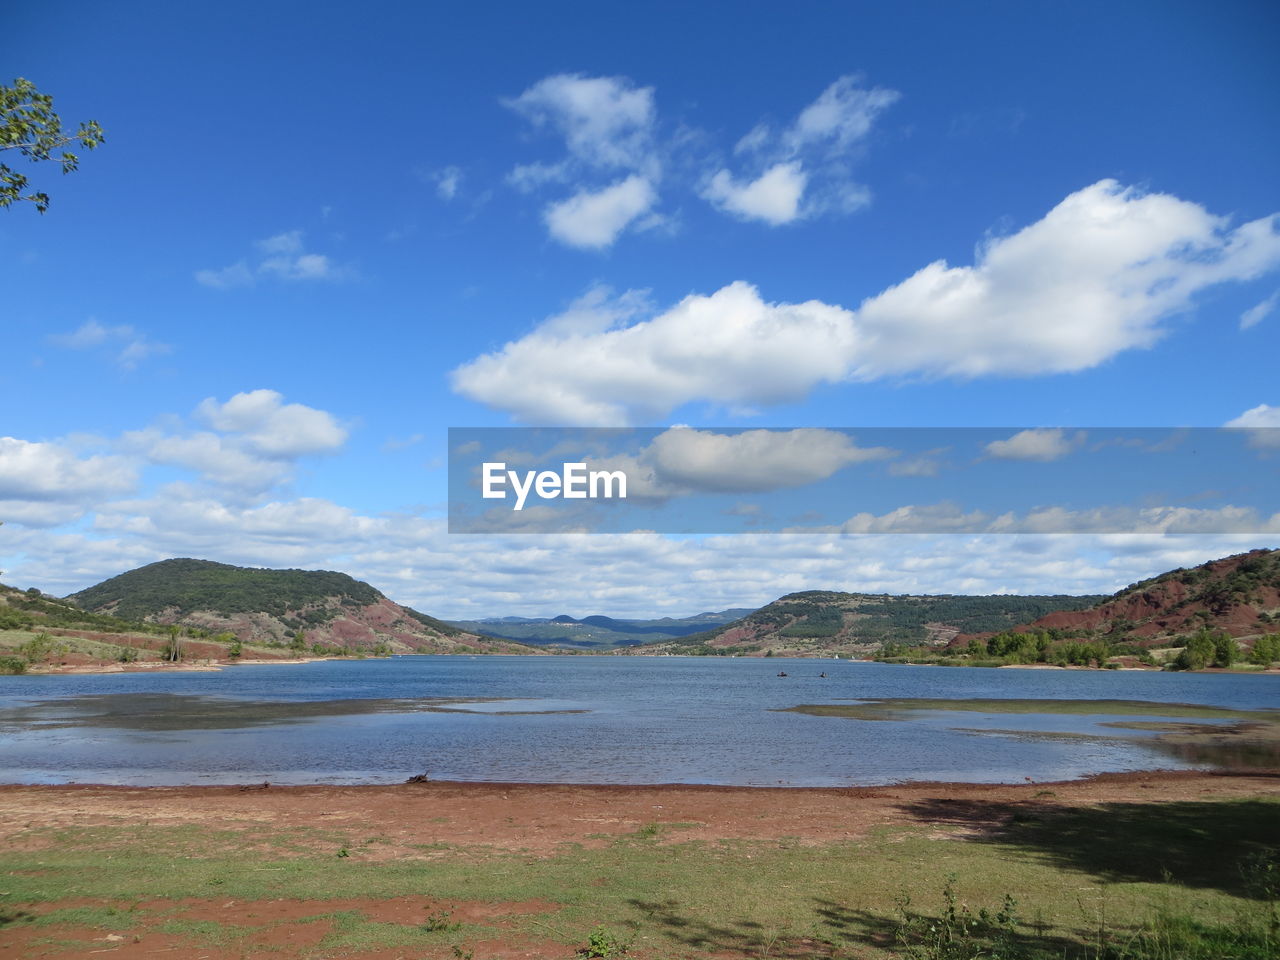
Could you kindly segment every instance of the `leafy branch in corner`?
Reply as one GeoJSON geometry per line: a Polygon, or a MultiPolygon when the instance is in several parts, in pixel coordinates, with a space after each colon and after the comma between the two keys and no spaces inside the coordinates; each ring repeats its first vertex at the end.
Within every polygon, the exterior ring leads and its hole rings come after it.
{"type": "MultiPolygon", "coordinates": [[[[40,93],[32,82],[18,77],[11,86],[0,85],[0,151],[15,150],[32,162],[51,161],[61,168],[63,175],[78,169],[79,156],[63,148],[76,144],[87,150],[93,150],[105,140],[103,130],[96,121],[82,122],[74,135],[63,131],[60,117],[53,111],[53,96],[40,93]]],[[[7,207],[18,201],[31,201],[41,214],[48,209],[50,201],[48,194],[42,191],[27,193],[28,177],[4,163],[0,163],[0,207],[7,207]]]]}

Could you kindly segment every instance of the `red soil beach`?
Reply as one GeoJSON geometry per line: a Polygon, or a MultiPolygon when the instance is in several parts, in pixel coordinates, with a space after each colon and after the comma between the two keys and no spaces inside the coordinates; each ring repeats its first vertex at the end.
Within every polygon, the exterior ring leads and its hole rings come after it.
{"type": "MultiPolygon", "coordinates": [[[[805,846],[859,839],[884,826],[934,824],[977,834],[998,829],[1019,811],[1086,807],[1106,803],[1143,804],[1280,796],[1280,772],[1154,772],[1102,775],[1079,781],[1006,785],[919,783],[869,788],[765,788],[669,785],[615,786],[438,782],[389,786],[126,787],[87,785],[0,785],[0,848],[31,853],[57,845],[51,833],[29,834],[33,830],[103,826],[166,833],[196,826],[241,835],[236,850],[255,857],[257,837],[278,829],[335,828],[354,834],[376,833],[386,841],[360,855],[384,860],[440,857],[436,844],[479,851],[519,851],[522,858],[552,857],[568,843],[598,849],[655,821],[681,825],[660,843],[783,840],[805,846]]],[[[21,923],[0,925],[0,957],[203,957],[212,960],[260,955],[291,958],[330,956],[315,950],[333,923],[309,917],[345,909],[381,922],[415,923],[433,910],[450,910],[455,921],[482,922],[499,908],[502,916],[544,914],[551,923],[558,906],[551,902],[491,903],[411,897],[302,901],[284,899],[244,902],[214,897],[156,902],[185,921],[206,920],[265,928],[252,947],[191,949],[190,940],[160,931],[123,938],[95,928],[40,927],[21,923]]],[[[549,937],[541,942],[525,936],[484,943],[476,957],[569,957],[573,950],[549,937]]],[[[72,903],[25,905],[9,902],[2,885],[8,872],[0,868],[0,912],[26,911],[34,916],[72,903]]],[[[382,950],[331,954],[370,958],[419,957],[422,951],[382,950]]]]}

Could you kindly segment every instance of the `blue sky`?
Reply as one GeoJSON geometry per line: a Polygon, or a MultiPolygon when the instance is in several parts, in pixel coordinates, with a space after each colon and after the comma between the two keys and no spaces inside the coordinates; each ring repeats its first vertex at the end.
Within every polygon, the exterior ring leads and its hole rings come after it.
{"type": "Polygon", "coordinates": [[[524,424],[743,427],[1140,427],[1280,424],[1274,357],[1280,354],[1280,128],[1279,13],[1268,3],[753,4],[476,4],[461,8],[305,3],[18,3],[9,4],[0,61],[53,96],[64,120],[98,119],[108,139],[71,177],[27,170],[54,198],[50,211],[0,210],[6,356],[0,389],[0,562],[6,582],[62,593],[166,555],[345,570],[432,614],[676,614],[765,602],[790,589],[964,591],[1108,591],[1166,568],[1278,541],[1271,536],[1006,536],[452,537],[444,531],[446,428],[524,424]]]}

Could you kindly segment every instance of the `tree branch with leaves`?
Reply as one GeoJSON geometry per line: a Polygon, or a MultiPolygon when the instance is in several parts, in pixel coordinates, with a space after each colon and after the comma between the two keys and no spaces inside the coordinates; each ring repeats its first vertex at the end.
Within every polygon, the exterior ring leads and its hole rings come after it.
{"type": "MultiPolygon", "coordinates": [[[[63,131],[60,117],[53,111],[53,96],[40,93],[32,82],[18,77],[11,86],[0,85],[0,156],[5,151],[15,151],[32,162],[51,161],[66,174],[78,169],[79,156],[63,148],[76,144],[87,150],[93,150],[106,139],[97,121],[82,122],[74,134],[63,131]]],[[[48,194],[42,191],[28,192],[28,177],[0,161],[0,207],[7,207],[18,201],[30,201],[41,214],[48,209],[50,201],[48,194]]]]}

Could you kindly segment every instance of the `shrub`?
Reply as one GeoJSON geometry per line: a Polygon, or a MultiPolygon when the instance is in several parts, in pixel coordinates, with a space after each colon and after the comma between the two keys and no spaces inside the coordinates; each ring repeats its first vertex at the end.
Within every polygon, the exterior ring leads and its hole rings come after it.
{"type": "Polygon", "coordinates": [[[629,949],[629,943],[624,941],[602,926],[598,926],[589,934],[587,946],[578,951],[580,955],[587,958],[607,958],[616,957],[626,954],[629,949]]]}

